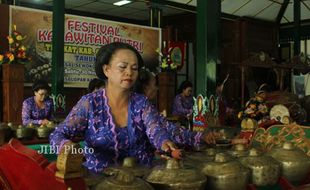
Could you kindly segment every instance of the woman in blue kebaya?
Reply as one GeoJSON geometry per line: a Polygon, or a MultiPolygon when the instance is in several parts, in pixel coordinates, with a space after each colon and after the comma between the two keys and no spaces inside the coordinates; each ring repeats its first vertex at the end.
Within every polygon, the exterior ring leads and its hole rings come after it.
{"type": "Polygon", "coordinates": [[[178,90],[178,94],[176,96],[174,100],[172,114],[178,116],[185,117],[189,117],[192,113],[193,102],[192,91],[193,84],[189,81],[183,81],[180,86],[178,90]]]}
{"type": "Polygon", "coordinates": [[[49,123],[53,118],[53,108],[54,110],[53,102],[51,98],[48,98],[48,92],[50,88],[47,82],[43,80],[37,80],[39,81],[35,81],[32,87],[33,93],[34,91],[34,96],[30,97],[25,100],[24,100],[22,108],[22,119],[23,125],[34,124],[41,125],[41,124],[45,125],[49,123]]]}
{"type": "Polygon", "coordinates": [[[62,122],[50,136],[50,141],[52,146],[56,146],[60,150],[69,140],[78,135],[83,135],[85,140],[85,148],[92,148],[95,152],[85,152],[86,162],[83,164],[91,171],[97,173],[101,172],[107,167],[118,163],[128,156],[135,157],[140,164],[150,165],[154,156],[154,150],[170,151],[176,148],[169,136],[165,127],[161,126],[160,116],[154,106],[148,100],[145,96],[132,92],[131,90],[138,76],[138,71],[143,65],[143,61],[141,56],[136,49],[126,43],[115,42],[102,47],[97,54],[95,66],[97,77],[107,82],[105,88],[83,96],[73,108],[63,123],[62,122]]]}

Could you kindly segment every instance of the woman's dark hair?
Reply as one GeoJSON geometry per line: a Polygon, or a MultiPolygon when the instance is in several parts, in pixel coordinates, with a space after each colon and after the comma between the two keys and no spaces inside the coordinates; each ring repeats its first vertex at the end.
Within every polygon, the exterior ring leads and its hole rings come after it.
{"type": "Polygon", "coordinates": [[[105,86],[105,81],[103,81],[97,78],[93,78],[89,83],[88,88],[88,92],[90,93],[94,91],[96,89],[98,89],[105,86]]]}
{"type": "Polygon", "coordinates": [[[50,90],[50,86],[48,85],[47,81],[41,79],[36,81],[35,81],[32,86],[32,90],[35,92],[36,92],[41,89],[44,90],[50,91],[48,90],[50,90]]]}
{"type": "Polygon", "coordinates": [[[133,88],[133,91],[137,93],[144,94],[144,90],[146,86],[150,83],[151,77],[153,74],[153,73],[145,69],[141,69],[139,72],[138,78],[133,88]]]}
{"type": "Polygon", "coordinates": [[[182,82],[177,91],[178,94],[182,93],[184,89],[189,88],[187,87],[191,87],[192,89],[193,85],[190,81],[185,80],[185,81],[182,82]]]}
{"type": "Polygon", "coordinates": [[[136,54],[138,61],[138,69],[139,69],[144,65],[142,57],[138,51],[133,47],[130,45],[126,43],[118,42],[115,42],[108,44],[101,47],[96,56],[95,69],[96,74],[98,78],[102,80],[106,80],[107,78],[103,71],[103,65],[108,65],[110,61],[113,54],[118,50],[123,49],[127,49],[132,51],[136,54]]]}

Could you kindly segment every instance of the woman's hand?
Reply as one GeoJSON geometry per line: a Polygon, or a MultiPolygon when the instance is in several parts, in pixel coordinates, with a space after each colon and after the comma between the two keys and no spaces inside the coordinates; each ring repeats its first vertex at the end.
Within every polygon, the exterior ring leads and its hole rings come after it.
{"type": "Polygon", "coordinates": [[[171,141],[169,140],[165,140],[167,141],[164,141],[161,147],[161,150],[165,152],[171,152],[175,150],[176,149],[177,149],[176,145],[171,141]]]}
{"type": "Polygon", "coordinates": [[[42,126],[43,125],[47,125],[50,121],[46,119],[45,119],[41,121],[42,126]]]}
{"type": "Polygon", "coordinates": [[[219,139],[223,134],[219,132],[209,131],[211,132],[207,132],[203,134],[202,139],[208,144],[214,144],[216,143],[216,139],[219,139]]]}
{"type": "Polygon", "coordinates": [[[161,155],[162,158],[168,160],[172,158],[179,159],[183,158],[182,157],[182,153],[181,149],[177,149],[176,145],[171,141],[170,140],[166,140],[162,145],[162,148],[161,146],[162,151],[167,152],[165,153],[169,153],[169,156],[168,156],[164,154],[161,155]]]}

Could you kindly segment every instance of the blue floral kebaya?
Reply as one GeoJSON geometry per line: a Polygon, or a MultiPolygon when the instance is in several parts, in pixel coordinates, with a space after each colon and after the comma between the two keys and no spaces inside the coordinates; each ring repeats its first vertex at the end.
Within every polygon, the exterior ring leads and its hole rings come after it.
{"type": "Polygon", "coordinates": [[[190,145],[198,145],[201,140],[201,133],[187,133],[182,131],[183,129],[179,128],[168,122],[160,115],[153,105],[149,102],[145,96],[134,93],[130,94],[128,110],[128,121],[127,126],[116,126],[110,108],[106,94],[106,90],[102,89],[93,93],[88,94],[82,97],[69,114],[63,123],[62,122],[50,136],[50,141],[52,146],[62,147],[64,143],[78,135],[84,136],[86,148],[94,148],[94,153],[85,152],[86,161],[84,164],[89,170],[96,173],[100,172],[105,168],[111,165],[118,163],[128,156],[135,157],[140,164],[151,165],[154,155],[155,148],[160,150],[163,142],[170,139],[178,143],[187,143],[190,145]]]}
{"type": "Polygon", "coordinates": [[[35,100],[35,96],[31,97],[30,97],[25,100],[24,99],[22,110],[22,119],[23,125],[27,125],[31,123],[34,124],[40,125],[42,121],[42,120],[46,119],[51,120],[53,119],[53,112],[54,106],[53,108],[53,103],[52,99],[48,98],[44,100],[44,108],[41,108],[36,105],[35,100]]]}
{"type": "Polygon", "coordinates": [[[191,96],[186,97],[181,94],[177,94],[174,100],[172,113],[173,115],[186,116],[192,113],[193,101],[193,97],[191,96]]]}

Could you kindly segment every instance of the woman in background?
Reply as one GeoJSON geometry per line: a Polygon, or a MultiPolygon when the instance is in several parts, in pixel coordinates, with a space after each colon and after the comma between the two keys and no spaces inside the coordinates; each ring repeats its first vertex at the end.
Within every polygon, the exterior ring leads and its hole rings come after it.
{"type": "Polygon", "coordinates": [[[183,81],[180,86],[178,90],[178,94],[176,96],[174,100],[172,111],[172,114],[176,116],[186,117],[186,118],[192,115],[193,109],[192,110],[193,105],[192,88],[193,86],[191,82],[189,81],[183,81]]]}
{"type": "Polygon", "coordinates": [[[92,78],[94,79],[90,80],[88,87],[88,91],[89,93],[94,92],[102,88],[104,88],[105,84],[105,82],[97,78],[92,78]]]}
{"type": "Polygon", "coordinates": [[[147,70],[148,69],[141,69],[139,73],[139,75],[135,85],[134,86],[133,91],[140,94],[144,94],[148,99],[152,101],[156,99],[157,95],[158,88],[156,75],[152,72],[147,70]]]}
{"type": "Polygon", "coordinates": [[[41,124],[45,125],[49,123],[53,118],[53,115],[54,107],[52,99],[48,97],[48,93],[50,88],[47,82],[43,80],[36,80],[32,86],[32,89],[34,93],[34,96],[30,97],[25,100],[24,100],[22,108],[22,119],[23,125],[34,124],[41,125],[41,124]]]}

